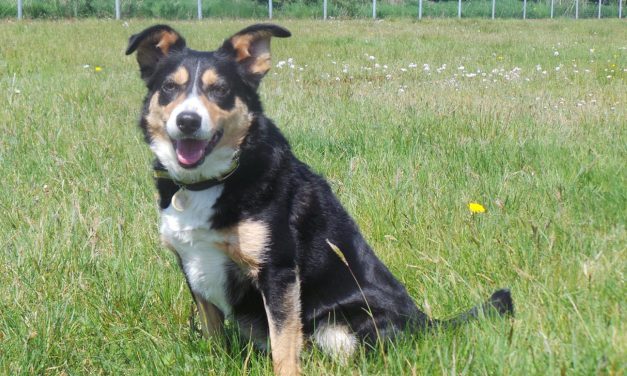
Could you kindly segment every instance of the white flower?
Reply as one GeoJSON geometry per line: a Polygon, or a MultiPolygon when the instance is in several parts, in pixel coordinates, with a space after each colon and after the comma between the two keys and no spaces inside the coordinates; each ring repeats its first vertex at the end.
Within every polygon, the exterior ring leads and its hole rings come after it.
{"type": "Polygon", "coordinates": [[[553,55],[557,57],[558,55],[559,57],[559,52],[558,51],[554,51],[553,55]]]}
{"type": "Polygon", "coordinates": [[[376,58],[374,56],[370,55],[368,58],[369,60],[374,61],[376,58]]]}

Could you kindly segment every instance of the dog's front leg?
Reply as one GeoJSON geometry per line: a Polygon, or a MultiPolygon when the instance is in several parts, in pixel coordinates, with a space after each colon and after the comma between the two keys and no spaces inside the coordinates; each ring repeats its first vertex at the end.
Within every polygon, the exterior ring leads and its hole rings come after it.
{"type": "Polygon", "coordinates": [[[176,249],[164,240],[164,244],[173,252],[177,259],[178,264],[185,278],[186,283],[197,307],[201,323],[202,332],[204,337],[207,338],[221,334],[222,332],[224,321],[224,317],[221,311],[214,305],[199,294],[194,292],[192,288],[188,277],[183,266],[181,258],[176,249]]]}
{"type": "Polygon", "coordinates": [[[217,307],[205,299],[199,294],[197,294],[192,291],[193,296],[197,306],[200,319],[202,332],[204,337],[207,338],[219,335],[222,333],[224,319],[222,314],[217,307]]]}
{"type": "Polygon", "coordinates": [[[300,284],[297,268],[278,267],[268,266],[264,271],[261,283],[262,296],[268,320],[272,360],[275,374],[283,376],[300,375],[300,354],[303,342],[300,295],[300,284]]]}

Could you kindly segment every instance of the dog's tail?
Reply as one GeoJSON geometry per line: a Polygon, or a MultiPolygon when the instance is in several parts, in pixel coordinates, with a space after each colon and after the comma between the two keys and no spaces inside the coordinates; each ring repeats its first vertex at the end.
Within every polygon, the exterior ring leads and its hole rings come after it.
{"type": "Polygon", "coordinates": [[[429,323],[431,327],[440,328],[453,328],[479,317],[482,312],[484,316],[514,316],[514,305],[509,289],[500,289],[493,293],[489,299],[484,303],[469,310],[457,316],[447,320],[433,320],[429,323]]]}

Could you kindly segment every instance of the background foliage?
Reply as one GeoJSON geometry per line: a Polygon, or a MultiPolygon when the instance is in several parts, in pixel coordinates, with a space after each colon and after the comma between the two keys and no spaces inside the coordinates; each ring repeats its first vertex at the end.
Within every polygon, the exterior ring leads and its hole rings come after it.
{"type": "MultiPolygon", "coordinates": [[[[28,18],[79,18],[87,17],[114,18],[114,0],[24,0],[24,15],[28,18]]],[[[197,17],[197,0],[121,0],[121,10],[124,18],[134,17],[180,19],[193,19],[197,17]]],[[[264,0],[203,0],[202,4],[204,17],[233,18],[266,18],[268,14],[268,2],[264,0]]],[[[322,18],[322,0],[274,0],[273,16],[280,18],[322,18]]],[[[328,16],[338,18],[372,18],[372,0],[328,0],[328,16]]],[[[418,0],[379,0],[377,4],[377,18],[416,18],[418,10],[418,0]]],[[[423,17],[457,17],[457,1],[451,0],[429,1],[425,0],[423,6],[423,17]]],[[[463,17],[491,17],[491,0],[463,0],[463,17]]],[[[522,0],[497,0],[496,18],[522,18],[522,0]]],[[[550,0],[529,0],[527,7],[527,18],[550,18],[550,0]]],[[[555,17],[575,17],[575,0],[555,0],[555,17]]],[[[579,18],[597,18],[597,2],[580,0],[579,18]]],[[[0,0],[0,17],[15,17],[17,0],[0,0]]],[[[618,17],[617,0],[605,0],[602,12],[603,17],[618,17]]]]}

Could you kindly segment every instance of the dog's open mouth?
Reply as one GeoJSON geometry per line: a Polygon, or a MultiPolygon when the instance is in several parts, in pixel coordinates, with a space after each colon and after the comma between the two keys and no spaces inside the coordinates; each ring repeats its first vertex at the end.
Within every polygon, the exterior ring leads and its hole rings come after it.
{"type": "Polygon", "coordinates": [[[182,139],[173,141],[174,148],[176,152],[177,158],[180,165],[185,168],[193,168],[201,164],[207,155],[209,155],[222,137],[222,131],[216,131],[210,140],[194,139],[182,139]]]}

